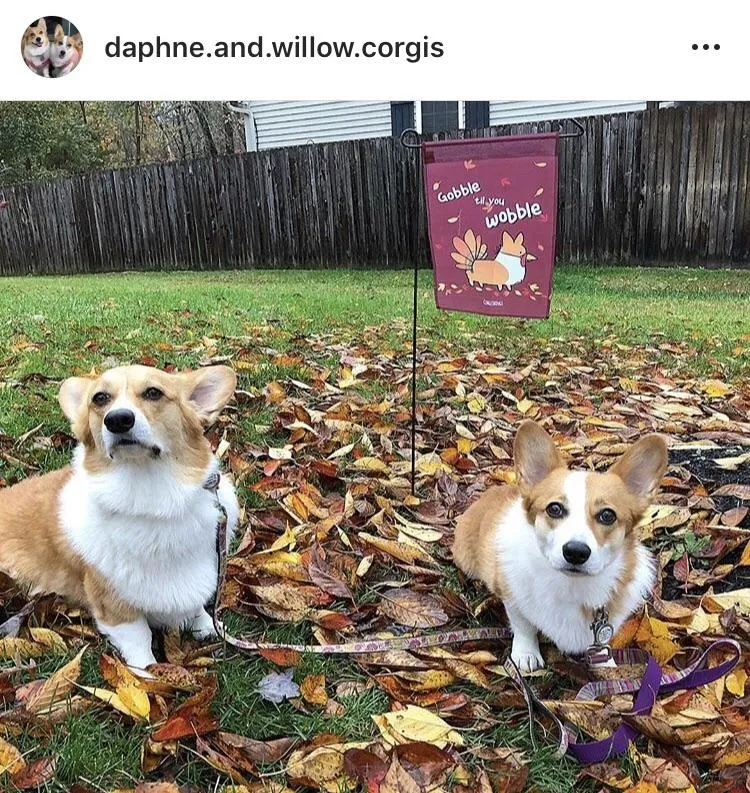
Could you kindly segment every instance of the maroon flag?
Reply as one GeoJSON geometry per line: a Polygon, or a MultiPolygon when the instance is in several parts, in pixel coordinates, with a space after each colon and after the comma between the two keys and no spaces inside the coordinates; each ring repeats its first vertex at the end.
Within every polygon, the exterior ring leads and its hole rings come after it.
{"type": "Polygon", "coordinates": [[[422,148],[429,233],[433,262],[436,303],[441,309],[517,317],[544,318],[548,317],[555,248],[557,198],[557,157],[558,133],[523,136],[445,141],[425,143],[422,148]]]}

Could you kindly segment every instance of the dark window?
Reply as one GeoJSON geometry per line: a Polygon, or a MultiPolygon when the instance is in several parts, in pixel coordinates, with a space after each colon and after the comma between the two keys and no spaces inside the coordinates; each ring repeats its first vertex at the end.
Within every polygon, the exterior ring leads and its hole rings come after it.
{"type": "Polygon", "coordinates": [[[465,128],[468,130],[479,130],[490,126],[489,119],[489,102],[485,101],[467,101],[465,104],[465,128]]]}
{"type": "Polygon", "coordinates": [[[449,131],[454,131],[460,129],[459,114],[459,102],[443,102],[439,101],[435,102],[423,101],[421,107],[422,133],[427,134],[449,131]]]}
{"type": "Polygon", "coordinates": [[[414,127],[414,101],[407,101],[405,102],[391,102],[391,113],[392,135],[396,137],[400,136],[403,131],[414,127]]]}

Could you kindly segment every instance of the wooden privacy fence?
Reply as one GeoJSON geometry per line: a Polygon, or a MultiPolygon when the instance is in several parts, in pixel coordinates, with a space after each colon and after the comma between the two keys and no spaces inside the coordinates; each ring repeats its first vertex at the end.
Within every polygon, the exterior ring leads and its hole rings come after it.
{"type": "MultiPolygon", "coordinates": [[[[429,260],[418,156],[391,137],[304,146],[88,174],[57,182],[0,188],[0,197],[9,203],[0,213],[0,274],[62,274],[128,270],[227,269],[251,267],[404,266],[429,260]]],[[[750,267],[750,103],[690,104],[672,108],[582,119],[584,136],[560,141],[558,228],[559,259],[713,263],[750,267]]],[[[499,127],[466,134],[476,136],[540,132],[558,128],[558,122],[537,122],[499,127]]]]}

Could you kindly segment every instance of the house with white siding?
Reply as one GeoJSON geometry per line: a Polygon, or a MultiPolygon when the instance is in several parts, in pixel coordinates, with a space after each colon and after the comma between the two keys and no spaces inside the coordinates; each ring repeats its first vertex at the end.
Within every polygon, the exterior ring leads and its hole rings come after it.
{"type": "MultiPolygon", "coordinates": [[[[399,135],[404,129],[413,128],[424,134],[465,129],[476,129],[504,124],[543,120],[553,120],[643,110],[648,104],[644,101],[358,101],[259,101],[249,100],[229,105],[232,109],[244,115],[247,151],[323,142],[399,135]]],[[[675,104],[663,101],[662,106],[675,104]]]]}

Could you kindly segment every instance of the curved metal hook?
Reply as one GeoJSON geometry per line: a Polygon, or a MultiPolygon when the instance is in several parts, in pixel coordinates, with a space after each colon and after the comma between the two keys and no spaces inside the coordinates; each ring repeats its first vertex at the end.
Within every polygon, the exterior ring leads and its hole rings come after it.
{"type": "Polygon", "coordinates": [[[559,138],[573,138],[582,136],[585,132],[585,128],[577,119],[571,118],[569,121],[577,127],[576,131],[564,133],[560,132],[559,138]]]}
{"type": "Polygon", "coordinates": [[[421,143],[419,139],[419,134],[415,128],[408,128],[403,130],[400,136],[401,145],[410,149],[421,149],[421,143]],[[410,136],[414,138],[414,140],[409,140],[410,136]]]}

